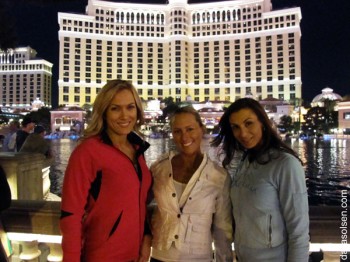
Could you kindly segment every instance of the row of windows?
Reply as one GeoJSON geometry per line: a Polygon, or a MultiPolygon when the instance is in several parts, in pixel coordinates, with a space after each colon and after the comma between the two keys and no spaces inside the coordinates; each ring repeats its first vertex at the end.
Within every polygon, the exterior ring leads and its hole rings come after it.
{"type": "MultiPolygon", "coordinates": [[[[96,29],[88,28],[79,28],[67,26],[63,26],[63,31],[69,31],[101,34],[121,36],[130,36],[153,37],[165,37],[165,31],[164,27],[159,27],[127,26],[115,26],[111,25],[104,27],[101,25],[96,25],[96,29]],[[136,29],[138,27],[141,29],[136,29]]],[[[222,25],[222,29],[218,28],[214,25],[210,26],[206,26],[205,29],[197,27],[192,28],[192,36],[195,37],[217,35],[238,34],[245,33],[256,32],[264,30],[271,30],[275,28],[280,28],[285,27],[295,26],[296,22],[288,23],[285,25],[267,25],[265,26],[251,25],[251,22],[247,22],[242,24],[243,29],[239,28],[242,26],[240,24],[226,25],[222,25]]],[[[187,35],[187,29],[186,25],[176,25],[170,27],[170,35],[187,35]]]]}
{"type": "Polygon", "coordinates": [[[20,64],[26,62],[24,61],[29,59],[29,55],[28,57],[27,52],[8,52],[8,53],[1,50],[0,51],[0,64],[9,64],[16,63],[20,64]]]}
{"type": "MultiPolygon", "coordinates": [[[[225,79],[225,83],[230,83],[233,81],[230,79],[234,77],[236,83],[240,83],[243,79],[247,82],[251,82],[253,80],[260,82],[264,80],[271,81],[273,80],[273,70],[266,70],[266,77],[262,79],[262,70],[261,66],[257,66],[255,71],[250,71],[253,70],[249,67],[246,67],[244,73],[240,72],[242,68],[236,67],[234,72],[229,72],[229,69],[226,69],[227,73],[223,74],[217,72],[221,69],[219,67],[214,69],[215,74],[210,74],[209,70],[210,64],[206,63],[203,70],[202,69],[204,79],[213,79],[216,83],[220,83],[220,79],[225,79]]],[[[151,70],[143,71],[142,69],[138,69],[133,72],[130,68],[127,72],[127,78],[132,80],[136,73],[137,79],[146,79],[154,81],[156,78],[158,81],[163,81],[163,70],[158,70],[155,76],[155,71],[151,70]]],[[[276,76],[278,80],[283,80],[286,76],[290,79],[295,79],[295,69],[291,68],[287,71],[281,66],[277,72],[276,76]]],[[[85,72],[86,71],[84,80],[87,82],[91,82],[92,75],[93,77],[94,75],[96,80],[100,80],[102,76],[101,72],[101,68],[96,68],[98,73],[94,74],[90,74],[91,68],[85,68],[85,72]]],[[[181,67],[175,68],[175,78],[181,79],[181,73],[182,72],[181,67]]],[[[81,75],[79,71],[80,69],[74,72],[75,82],[80,82],[81,75]]],[[[64,75],[63,80],[65,83],[70,81],[68,70],[62,74],[64,75]]],[[[199,79],[200,74],[200,70],[194,68],[194,80],[199,79]]],[[[109,79],[113,78],[112,73],[110,68],[108,73],[106,74],[106,78],[109,79]]],[[[117,78],[122,78],[122,73],[121,69],[118,69],[117,78]]],[[[187,83],[188,79],[188,75],[184,73],[184,79],[187,83]]],[[[195,68],[198,68],[199,64],[196,64],[195,68]]],[[[194,81],[195,84],[199,84],[198,81],[194,81]]],[[[294,66],[294,63],[291,64],[294,66]]],[[[187,73],[187,69],[185,72],[187,73]]]]}
{"type": "MultiPolygon", "coordinates": [[[[266,46],[272,46],[272,36],[268,36],[264,37],[260,37],[241,39],[219,41],[215,41],[209,42],[210,41],[200,42],[196,42],[192,44],[196,48],[203,46],[207,48],[212,44],[215,48],[219,48],[220,44],[223,43],[225,47],[225,50],[229,50],[226,48],[234,44],[235,49],[239,49],[240,45],[244,44],[244,48],[247,49],[251,47],[250,44],[251,42],[255,43],[255,47],[261,47],[261,41],[264,40],[266,41],[266,46]]],[[[85,39],[84,45],[86,49],[91,49],[91,44],[95,44],[102,48],[102,44],[105,43],[107,44],[107,50],[112,50],[112,46],[113,44],[117,45],[118,51],[122,51],[122,47],[127,45],[129,51],[133,51],[133,47],[137,46],[139,48],[151,48],[147,50],[152,52],[153,48],[163,48],[164,44],[162,43],[146,42],[141,42],[107,41],[99,40],[85,39]]],[[[283,40],[284,35],[280,34],[275,36],[277,45],[284,45],[285,43],[283,40]]],[[[72,38],[68,37],[64,37],[63,41],[64,43],[64,47],[71,47],[70,42],[72,38]]],[[[293,44],[295,35],[292,32],[287,34],[289,44],[293,44]]],[[[189,42],[177,40],[175,42],[176,50],[181,43],[183,43],[187,46],[189,42]]],[[[76,48],[80,48],[81,38],[74,38],[76,48]]],[[[203,50],[209,51],[208,48],[203,50]]],[[[138,49],[139,51],[143,51],[142,49],[138,49]]]]}
{"type": "MultiPolygon", "coordinates": [[[[164,90],[162,89],[148,89],[147,91],[147,95],[150,96],[156,95],[162,97],[163,95],[164,90]]],[[[290,98],[293,99],[295,98],[295,85],[291,84],[289,87],[290,94],[290,98]]],[[[273,88],[274,87],[270,85],[268,86],[267,87],[267,92],[271,94],[267,94],[268,97],[272,97],[273,88]]],[[[256,92],[256,94],[261,96],[262,90],[262,86],[258,86],[254,88],[256,92]]],[[[237,88],[232,89],[236,95],[240,95],[243,90],[239,87],[235,87],[237,88]]],[[[245,88],[246,94],[250,94],[254,91],[252,87],[247,87],[245,88]]],[[[75,94],[74,98],[74,102],[81,102],[81,96],[75,94]]],[[[204,88],[203,91],[204,91],[204,95],[210,95],[210,90],[212,90],[208,88],[204,88]]],[[[214,88],[213,93],[216,95],[220,95],[220,88],[214,88]]],[[[225,88],[224,90],[224,94],[226,95],[230,95],[231,88],[225,88]]],[[[200,88],[199,90],[198,88],[193,90],[195,96],[199,96],[200,94],[200,88]]],[[[90,97],[89,95],[84,97],[86,103],[90,103],[91,101],[91,95],[90,97]]],[[[65,102],[69,102],[69,95],[63,95],[63,101],[65,102]]],[[[176,88],[175,93],[179,95],[180,94],[182,89],[178,88],[176,88]]],[[[283,85],[279,85],[278,90],[279,92],[283,91],[284,87],[283,85]]],[[[278,95],[280,99],[284,99],[284,93],[279,93],[278,95]]],[[[139,96],[143,94],[143,90],[142,89],[138,89],[139,96]]],[[[101,89],[97,89],[97,94],[100,90],[101,89]]],[[[188,90],[186,90],[187,95],[188,94],[188,90]]],[[[75,89],[77,88],[79,87],[75,87],[75,89]]]]}
{"type": "Polygon", "coordinates": [[[255,22],[254,20],[253,24],[250,22],[245,22],[241,24],[239,23],[235,23],[231,25],[226,25],[226,24],[219,26],[214,25],[210,25],[199,27],[200,26],[194,27],[192,29],[192,36],[196,37],[203,36],[217,35],[236,34],[255,32],[262,31],[263,29],[266,30],[272,30],[272,29],[285,27],[295,26],[296,22],[286,23],[284,26],[283,24],[269,25],[261,26],[256,24],[259,24],[260,24],[260,20],[259,23],[255,22]]]}
{"type": "MultiPolygon", "coordinates": [[[[255,13],[251,16],[250,14],[241,16],[241,10],[228,10],[226,11],[200,12],[193,13],[192,18],[192,24],[197,25],[203,23],[209,24],[206,26],[194,26],[192,29],[192,36],[199,36],[246,33],[254,31],[268,30],[270,29],[294,26],[296,24],[295,19],[296,15],[290,15],[264,19],[264,27],[262,24],[261,13],[255,13]],[[221,21],[226,23],[220,25],[221,21]],[[233,21],[243,21],[236,23],[233,21]]],[[[72,31],[113,35],[139,36],[164,37],[164,14],[150,14],[122,12],[116,12],[116,18],[103,17],[97,16],[96,23],[65,19],[62,20],[63,30],[72,31]],[[160,25],[158,26],[133,26],[132,23],[143,25],[160,25]],[[130,24],[128,25],[115,25],[115,21],[117,23],[130,24]]],[[[170,25],[171,34],[186,34],[186,17],[174,17],[170,19],[171,27],[170,25]],[[178,30],[175,29],[184,29],[178,30]]]]}
{"type": "MultiPolygon", "coordinates": [[[[209,59],[212,54],[213,53],[209,51],[209,47],[205,47],[202,49],[206,52],[200,54],[198,47],[194,47],[194,63],[199,63],[201,59],[205,62],[209,62],[209,59]]],[[[144,48],[138,48],[137,51],[137,62],[140,63],[148,62],[149,64],[153,63],[153,58],[152,48],[147,49],[147,55],[148,59],[143,59],[143,57],[146,53],[143,52],[144,48]]],[[[259,59],[263,58],[262,57],[262,52],[260,48],[255,49],[256,56],[254,57],[250,55],[250,49],[245,49],[245,65],[250,65],[250,60],[256,61],[256,64],[260,64],[259,59]]],[[[214,51],[214,63],[222,59],[227,62],[231,61],[230,51],[223,51],[224,57],[220,57],[220,51],[214,51]]],[[[277,47],[277,63],[283,63],[284,59],[283,58],[284,55],[283,50],[283,45],[277,47]]],[[[266,53],[265,51],[267,65],[272,63],[272,48],[270,47],[266,47],[266,53]]],[[[102,51],[97,51],[95,56],[97,69],[102,65],[102,55],[102,51]]],[[[289,62],[294,62],[295,58],[294,45],[289,45],[290,50],[287,55],[288,55],[289,62]]],[[[234,52],[235,65],[240,67],[241,52],[239,49],[234,52]]],[[[64,48],[64,53],[63,57],[65,60],[64,64],[69,64],[70,58],[70,48],[64,48]]],[[[87,66],[91,66],[91,51],[86,50],[87,55],[85,57],[86,62],[85,65],[87,66]]],[[[163,56],[162,49],[158,49],[158,53],[156,53],[158,58],[158,64],[161,64],[163,63],[163,56]]],[[[132,57],[134,54],[133,49],[128,47],[128,51],[127,56],[129,57],[127,62],[132,62],[132,57]]],[[[122,58],[123,54],[122,52],[116,52],[117,62],[123,62],[122,58]]],[[[112,62],[112,51],[103,54],[107,57],[107,62],[112,62]]],[[[175,54],[177,61],[181,61],[181,52],[177,50],[175,54]]],[[[81,55],[75,55],[76,65],[80,65],[81,55]]],[[[112,67],[112,63],[107,63],[107,68],[112,67]]],[[[69,66],[65,66],[63,70],[69,70],[69,66]]],[[[234,46],[236,49],[240,48],[239,44],[234,46]]],[[[219,47],[214,47],[214,50],[219,50],[219,47]]],[[[227,45],[224,50],[229,49],[229,46],[227,45]]],[[[76,53],[81,53],[77,48],[76,53]]],[[[267,45],[269,46],[271,42],[267,42],[267,45]]],[[[185,52],[185,57],[189,56],[185,52]]],[[[74,69],[79,70],[79,67],[74,69]]],[[[158,69],[161,66],[158,65],[158,69]]],[[[122,50],[120,47],[120,51],[122,50]]],[[[119,67],[120,65],[116,65],[119,67]]],[[[181,48],[180,46],[177,47],[181,48]]]]}
{"type": "Polygon", "coordinates": [[[254,7],[254,12],[251,16],[251,14],[243,15],[243,13],[250,12],[251,8],[245,9],[247,8],[243,8],[243,12],[241,9],[235,9],[231,10],[206,12],[197,11],[192,14],[192,23],[194,24],[205,23],[222,22],[229,21],[227,22],[234,21],[250,19],[253,17],[254,19],[262,17],[261,16],[261,12],[256,11],[261,10],[261,6],[260,5],[256,7],[254,7]]]}
{"type": "Polygon", "coordinates": [[[43,64],[9,64],[0,64],[0,71],[15,71],[13,70],[20,71],[26,71],[33,70],[31,71],[38,70],[43,70],[49,72],[51,72],[51,67],[48,66],[43,64]]]}

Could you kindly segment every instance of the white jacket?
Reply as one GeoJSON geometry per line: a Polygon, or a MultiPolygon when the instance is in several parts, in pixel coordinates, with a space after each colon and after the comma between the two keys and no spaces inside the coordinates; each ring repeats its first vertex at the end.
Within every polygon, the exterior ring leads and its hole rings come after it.
{"type": "Polygon", "coordinates": [[[152,218],[152,231],[153,237],[152,248],[160,250],[168,250],[173,242],[181,258],[186,258],[186,255],[197,255],[200,257],[206,257],[205,261],[211,260],[212,256],[212,242],[214,241],[216,253],[216,261],[232,261],[232,221],[231,204],[229,195],[229,191],[231,180],[225,169],[219,166],[212,161],[204,154],[203,161],[190,180],[185,189],[179,201],[176,195],[172,174],[171,159],[175,156],[175,152],[171,152],[165,154],[151,166],[151,171],[154,178],[153,190],[157,206],[152,218]]]}

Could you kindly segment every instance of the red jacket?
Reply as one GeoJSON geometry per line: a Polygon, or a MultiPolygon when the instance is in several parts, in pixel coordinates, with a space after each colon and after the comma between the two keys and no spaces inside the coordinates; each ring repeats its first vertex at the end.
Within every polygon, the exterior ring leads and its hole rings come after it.
{"type": "Polygon", "coordinates": [[[63,261],[72,262],[89,261],[95,262],[100,261],[132,261],[138,258],[142,239],[144,232],[144,226],[146,214],[146,202],[151,183],[151,175],[142,154],[150,145],[132,132],[127,139],[137,146],[138,167],[123,153],[111,145],[111,142],[107,135],[89,138],[76,147],[71,156],[66,170],[62,192],[62,215],[60,223],[62,234],[63,261]]]}

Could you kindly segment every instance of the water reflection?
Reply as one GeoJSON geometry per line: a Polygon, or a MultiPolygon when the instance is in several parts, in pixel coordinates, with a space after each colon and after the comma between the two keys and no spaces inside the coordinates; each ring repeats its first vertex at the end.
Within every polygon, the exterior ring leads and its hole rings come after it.
{"type": "MultiPolygon", "coordinates": [[[[309,190],[309,200],[311,204],[318,204],[337,205],[341,199],[341,190],[345,190],[350,193],[350,140],[342,139],[334,139],[324,140],[314,139],[306,140],[292,139],[287,141],[290,145],[298,154],[303,161],[309,190]]],[[[59,140],[52,140],[52,147],[55,157],[55,163],[52,167],[50,175],[51,181],[51,191],[60,196],[64,173],[69,157],[77,142],[73,140],[65,139],[59,140]]],[[[174,148],[172,140],[168,138],[162,139],[153,139],[149,138],[148,141],[151,145],[145,154],[146,161],[148,165],[155,161],[160,155],[174,148]]],[[[209,139],[204,139],[202,146],[203,150],[207,152],[212,159],[217,159],[217,150],[209,146],[209,139]]]]}

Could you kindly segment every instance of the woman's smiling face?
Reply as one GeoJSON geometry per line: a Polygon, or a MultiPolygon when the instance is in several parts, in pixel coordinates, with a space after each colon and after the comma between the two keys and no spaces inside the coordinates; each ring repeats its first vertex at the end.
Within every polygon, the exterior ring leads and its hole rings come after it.
{"type": "Polygon", "coordinates": [[[181,113],[176,115],[175,114],[172,124],[172,128],[173,140],[179,152],[191,155],[200,152],[200,148],[203,136],[203,129],[200,125],[196,120],[195,116],[189,113],[181,113]]]}
{"type": "Polygon", "coordinates": [[[122,90],[117,92],[111,102],[106,111],[106,115],[107,131],[110,136],[121,136],[129,134],[133,130],[137,120],[137,109],[136,105],[135,100],[131,91],[127,90],[122,90]]]}
{"type": "Polygon", "coordinates": [[[242,146],[247,149],[252,149],[261,144],[263,135],[263,126],[254,111],[248,108],[244,108],[240,110],[231,114],[229,118],[229,121],[232,129],[233,135],[242,146]]]}

